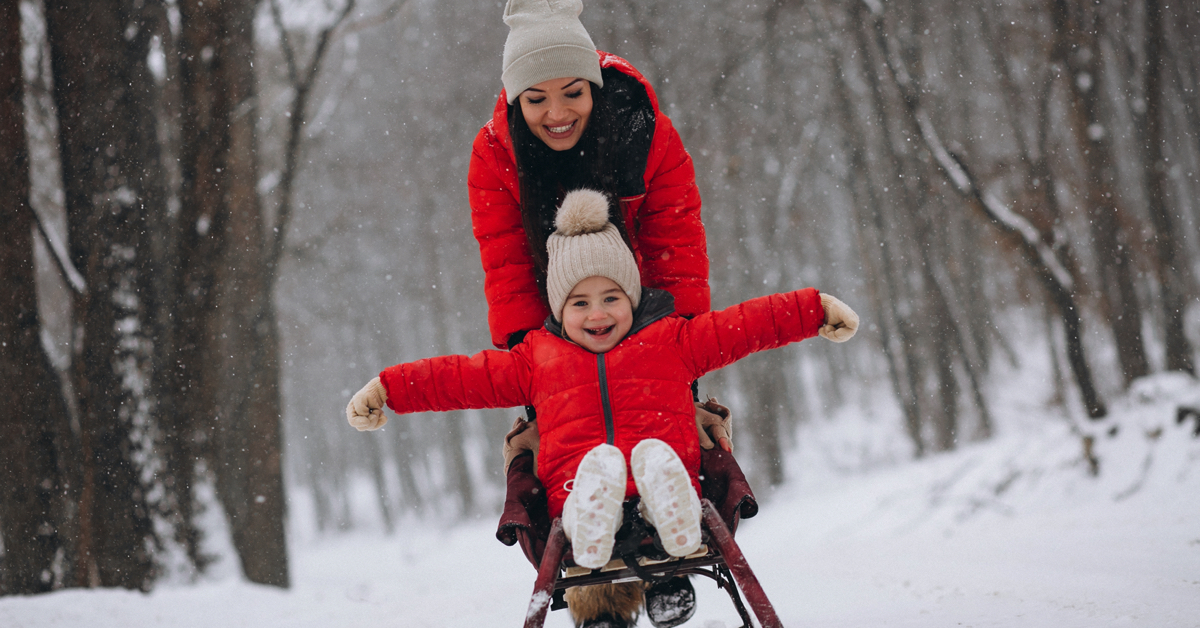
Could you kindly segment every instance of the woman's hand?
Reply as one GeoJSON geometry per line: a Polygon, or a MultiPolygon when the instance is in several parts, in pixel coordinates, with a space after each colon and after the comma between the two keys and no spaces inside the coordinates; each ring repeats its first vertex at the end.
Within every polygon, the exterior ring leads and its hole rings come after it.
{"type": "Polygon", "coordinates": [[[387,397],[386,391],[382,385],[379,377],[375,377],[356,393],[353,396],[346,409],[347,421],[359,431],[373,431],[385,426],[387,419],[383,412],[387,397]]]}
{"type": "Polygon", "coordinates": [[[837,298],[821,292],[820,298],[825,314],[825,323],[819,330],[819,335],[833,342],[845,342],[855,335],[859,325],[859,317],[853,310],[837,298]]]}
{"type": "Polygon", "coordinates": [[[539,434],[536,422],[527,421],[522,417],[517,417],[510,432],[506,434],[503,448],[504,472],[507,476],[508,469],[512,461],[519,455],[527,451],[532,452],[535,458],[535,466],[539,443],[539,434]]]}
{"type": "Polygon", "coordinates": [[[732,453],[732,417],[729,409],[721,405],[712,397],[703,403],[696,403],[696,419],[700,444],[703,449],[712,449],[719,443],[721,450],[732,453]]]}

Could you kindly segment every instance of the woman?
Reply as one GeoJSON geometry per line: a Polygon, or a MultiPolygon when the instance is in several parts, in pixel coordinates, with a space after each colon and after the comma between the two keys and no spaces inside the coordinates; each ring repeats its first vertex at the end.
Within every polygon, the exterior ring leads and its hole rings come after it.
{"type": "Polygon", "coordinates": [[[549,313],[544,294],[546,237],[553,231],[553,215],[565,191],[581,187],[602,190],[620,202],[611,217],[634,250],[644,285],[672,292],[679,312],[689,317],[709,310],[708,259],[692,162],[669,119],[659,111],[656,96],[646,79],[626,61],[614,55],[597,52],[578,19],[580,0],[510,0],[504,16],[511,29],[504,55],[503,88],[491,119],[475,138],[468,180],[474,233],[480,245],[492,340],[497,348],[511,348],[527,331],[540,327],[549,313]]]}
{"type": "MultiPolygon", "coordinates": [[[[670,120],[660,112],[653,88],[638,71],[620,57],[598,51],[580,21],[581,0],[508,0],[503,19],[510,28],[503,55],[502,89],[491,118],[474,140],[468,180],[473,229],[480,246],[492,342],[498,348],[514,348],[529,331],[541,327],[550,313],[546,297],[546,243],[558,205],[567,191],[584,187],[603,191],[616,202],[610,209],[610,218],[634,253],[643,285],[671,292],[677,312],[690,317],[710,310],[706,241],[692,162],[670,120]]],[[[642,602],[638,584],[571,589],[567,597],[577,626],[631,626],[642,602]]],[[[676,626],[690,618],[695,597],[686,579],[680,578],[646,592],[647,611],[655,626],[676,626]]],[[[506,441],[506,466],[518,449],[536,449],[536,432],[519,423],[506,441]]],[[[698,410],[698,422],[713,426],[713,437],[728,451],[728,419],[698,410]]],[[[711,449],[712,441],[702,428],[701,445],[711,449]]]]}

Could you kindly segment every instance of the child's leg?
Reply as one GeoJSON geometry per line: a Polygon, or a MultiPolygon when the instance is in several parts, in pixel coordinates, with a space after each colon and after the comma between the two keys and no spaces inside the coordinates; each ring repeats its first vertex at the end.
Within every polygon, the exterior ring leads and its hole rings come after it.
{"type": "Polygon", "coordinates": [[[700,503],[685,467],[676,452],[661,440],[649,439],[639,443],[633,450],[631,457],[632,472],[641,498],[640,509],[643,515],[657,530],[665,551],[672,556],[685,556],[697,550],[701,544],[700,503]]]}
{"type": "Polygon", "coordinates": [[[616,532],[621,526],[626,484],[626,466],[624,457],[620,450],[605,443],[594,448],[585,455],[576,472],[572,490],[564,503],[563,518],[564,533],[571,542],[575,562],[580,566],[592,569],[600,568],[609,562],[616,532]]]}

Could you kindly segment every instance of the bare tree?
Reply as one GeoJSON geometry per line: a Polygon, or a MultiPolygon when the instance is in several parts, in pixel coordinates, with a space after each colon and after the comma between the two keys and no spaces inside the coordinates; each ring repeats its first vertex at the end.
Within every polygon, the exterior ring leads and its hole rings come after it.
{"type": "Polygon", "coordinates": [[[1150,372],[1141,333],[1142,315],[1140,300],[1135,288],[1131,241],[1121,226],[1123,210],[1120,204],[1121,196],[1115,187],[1116,175],[1112,142],[1112,125],[1108,124],[1101,110],[1102,81],[1107,80],[1100,44],[1103,23],[1096,3],[1077,0],[1054,0],[1050,12],[1056,39],[1051,58],[1066,71],[1061,75],[1070,95],[1070,123],[1082,153],[1085,166],[1084,194],[1090,218],[1091,233],[1102,284],[1101,289],[1114,335],[1121,370],[1125,383],[1150,372]]]}
{"type": "Polygon", "coordinates": [[[886,52],[889,48],[887,36],[881,17],[882,8],[876,4],[870,17],[879,48],[884,51],[889,75],[901,93],[905,111],[940,171],[955,190],[992,225],[997,227],[1011,239],[1030,264],[1035,275],[1049,292],[1063,320],[1068,347],[1068,356],[1088,414],[1094,418],[1106,416],[1107,409],[1095,387],[1082,345],[1080,316],[1074,292],[1077,281],[1056,249],[1046,243],[1054,241],[1052,236],[1041,232],[1025,218],[1015,213],[993,196],[985,194],[977,179],[961,160],[950,153],[942,143],[927,109],[923,108],[920,96],[922,91],[916,83],[917,78],[902,65],[902,60],[886,52]]]}
{"type": "Polygon", "coordinates": [[[1143,122],[1143,163],[1149,213],[1154,229],[1155,268],[1162,291],[1162,302],[1167,369],[1196,374],[1192,347],[1184,331],[1184,317],[1186,304],[1187,280],[1183,267],[1186,257],[1168,206],[1169,196],[1168,171],[1163,124],[1166,113],[1164,109],[1164,95],[1169,56],[1163,58],[1166,51],[1163,23],[1163,12],[1159,0],[1145,0],[1144,73],[1143,84],[1145,111],[1140,117],[1143,122]]]}
{"type": "Polygon", "coordinates": [[[217,410],[213,432],[217,486],[244,572],[250,581],[284,587],[290,584],[284,521],[286,510],[282,466],[279,336],[273,287],[279,259],[277,243],[287,225],[276,222],[277,235],[268,225],[257,189],[258,169],[256,125],[257,83],[253,65],[255,0],[237,0],[224,5],[220,28],[226,53],[218,65],[219,85],[228,104],[229,117],[222,130],[228,147],[223,156],[220,184],[224,203],[224,243],[216,271],[215,306],[222,314],[216,322],[215,346],[221,356],[217,410]]]}
{"type": "Polygon", "coordinates": [[[187,1],[179,2],[180,26],[175,53],[179,80],[180,99],[179,124],[180,210],[172,232],[175,273],[169,290],[176,297],[163,303],[172,310],[173,332],[168,339],[167,388],[173,396],[173,425],[166,438],[167,474],[187,493],[180,506],[179,542],[197,567],[203,568],[207,560],[200,552],[201,534],[195,524],[192,497],[198,461],[206,459],[208,468],[217,467],[211,438],[217,413],[219,364],[214,341],[217,312],[215,307],[216,263],[224,246],[229,212],[225,202],[223,179],[229,147],[228,127],[234,113],[222,72],[230,56],[244,55],[244,51],[230,50],[224,34],[225,3],[187,1]]]}
{"type": "Polygon", "coordinates": [[[881,211],[882,204],[870,182],[865,152],[866,140],[861,131],[862,127],[853,117],[854,105],[841,58],[833,58],[834,89],[840,125],[845,135],[843,150],[848,159],[849,184],[858,224],[858,250],[863,257],[865,271],[876,280],[869,282],[872,309],[876,314],[882,352],[886,360],[893,391],[900,403],[906,430],[917,457],[924,456],[926,447],[922,436],[920,411],[917,395],[915,377],[910,375],[916,370],[910,360],[906,360],[911,344],[896,337],[906,335],[907,327],[903,325],[894,291],[899,282],[896,276],[897,269],[881,211]]]}
{"type": "Polygon", "coordinates": [[[155,464],[151,452],[159,432],[153,417],[152,351],[153,257],[148,239],[166,207],[158,167],[150,101],[151,81],[146,63],[151,36],[142,19],[140,2],[109,0],[102,2],[48,2],[46,16],[60,133],[59,140],[72,262],[81,271],[90,289],[75,302],[74,313],[80,341],[72,370],[80,408],[83,479],[79,505],[78,584],[147,588],[156,573],[151,549],[157,542],[138,456],[144,463],[155,464]]]}
{"type": "Polygon", "coordinates": [[[280,182],[279,202],[276,212],[274,235],[271,240],[268,259],[271,263],[271,280],[272,285],[278,272],[277,266],[282,257],[284,243],[293,208],[293,189],[300,164],[308,106],[318,75],[334,34],[353,10],[356,0],[346,0],[332,21],[320,29],[316,37],[316,44],[307,64],[301,67],[284,22],[278,0],[270,0],[270,9],[274,23],[279,32],[280,42],[287,68],[288,83],[293,93],[287,116],[289,122],[286,136],[284,154],[284,166],[280,182]]]}
{"type": "Polygon", "coordinates": [[[53,564],[57,552],[68,543],[65,502],[66,487],[64,446],[69,442],[68,414],[59,379],[41,342],[35,286],[33,226],[23,100],[22,51],[20,15],[18,2],[0,2],[0,227],[0,335],[0,393],[6,401],[0,405],[0,534],[5,550],[0,575],[0,595],[46,592],[56,585],[53,564]]]}

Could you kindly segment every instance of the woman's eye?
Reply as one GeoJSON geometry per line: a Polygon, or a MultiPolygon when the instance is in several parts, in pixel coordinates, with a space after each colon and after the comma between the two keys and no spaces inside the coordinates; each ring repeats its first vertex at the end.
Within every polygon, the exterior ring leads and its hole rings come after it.
{"type": "Polygon", "coordinates": [[[569,98],[574,99],[580,97],[582,94],[582,88],[577,91],[570,93],[566,94],[566,97],[569,98]]]}
{"type": "Polygon", "coordinates": [[[536,105],[540,104],[545,101],[545,97],[540,97],[536,98],[526,98],[526,102],[531,105],[536,105]]]}

